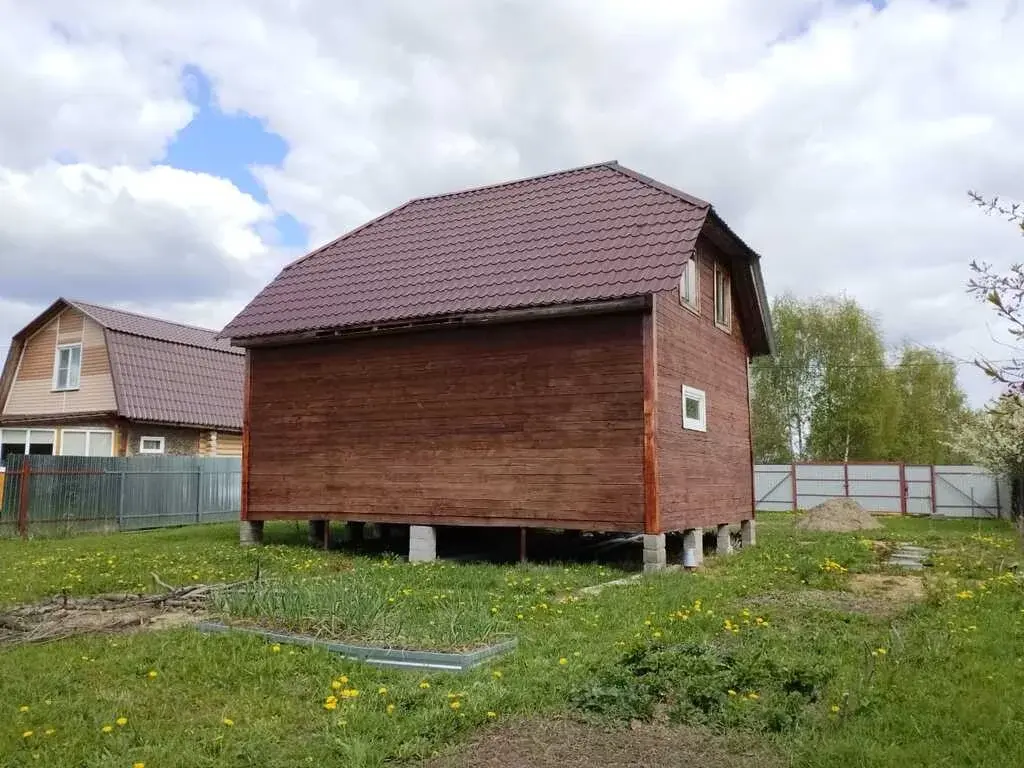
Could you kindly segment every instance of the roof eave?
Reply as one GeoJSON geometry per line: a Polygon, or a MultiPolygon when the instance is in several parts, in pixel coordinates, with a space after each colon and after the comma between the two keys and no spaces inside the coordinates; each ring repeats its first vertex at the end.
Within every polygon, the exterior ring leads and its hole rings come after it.
{"type": "Polygon", "coordinates": [[[775,354],[775,343],[769,304],[760,263],[760,255],[732,230],[712,206],[707,221],[719,237],[725,240],[733,254],[741,258],[749,267],[754,299],[758,318],[758,328],[750,347],[750,356],[755,357],[775,354]]]}
{"type": "Polygon", "coordinates": [[[457,327],[543,320],[561,317],[639,311],[647,307],[648,293],[629,296],[582,302],[529,306],[525,307],[431,316],[345,327],[310,329],[287,333],[233,337],[231,342],[238,347],[274,346],[371,335],[379,335],[457,327]]]}

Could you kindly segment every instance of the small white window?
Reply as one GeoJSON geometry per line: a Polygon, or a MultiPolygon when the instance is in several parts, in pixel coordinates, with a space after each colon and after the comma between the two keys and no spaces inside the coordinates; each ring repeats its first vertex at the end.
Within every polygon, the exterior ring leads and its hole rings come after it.
{"type": "Polygon", "coordinates": [[[721,328],[727,330],[731,329],[731,317],[732,313],[730,280],[726,270],[716,264],[715,271],[715,324],[721,328]]]}
{"type": "Polygon", "coordinates": [[[58,345],[56,354],[53,383],[53,389],[58,390],[74,390],[79,388],[80,380],[82,344],[58,345]]]}
{"type": "Polygon", "coordinates": [[[686,386],[682,386],[682,404],[683,428],[687,429],[706,432],[706,396],[704,391],[686,386]]]}
{"type": "Polygon", "coordinates": [[[160,454],[164,453],[165,445],[165,437],[148,437],[144,436],[140,438],[139,454],[160,454]]]}
{"type": "Polygon", "coordinates": [[[684,262],[680,279],[679,290],[680,302],[685,306],[695,311],[699,311],[699,293],[697,259],[695,255],[684,262]]]}

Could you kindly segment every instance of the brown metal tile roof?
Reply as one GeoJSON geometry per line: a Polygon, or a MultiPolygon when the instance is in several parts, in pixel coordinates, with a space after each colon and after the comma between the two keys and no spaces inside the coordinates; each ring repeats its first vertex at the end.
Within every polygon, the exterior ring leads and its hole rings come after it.
{"type": "Polygon", "coordinates": [[[120,415],[134,420],[242,431],[245,355],[232,354],[220,349],[151,338],[117,331],[108,326],[106,334],[107,345],[120,415]]]}
{"type": "Polygon", "coordinates": [[[289,265],[221,332],[235,340],[326,329],[343,329],[381,323],[512,308],[533,307],[630,297],[670,289],[678,279],[684,255],[692,251],[712,207],[707,203],[611,162],[463,192],[413,200],[289,265]]]}

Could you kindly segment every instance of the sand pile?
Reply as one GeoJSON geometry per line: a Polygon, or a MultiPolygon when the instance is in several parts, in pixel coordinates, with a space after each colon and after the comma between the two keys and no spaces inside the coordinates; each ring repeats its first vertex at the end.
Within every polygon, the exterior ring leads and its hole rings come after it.
{"type": "Polygon", "coordinates": [[[876,520],[854,500],[846,498],[834,498],[826,501],[807,511],[795,524],[795,528],[811,531],[836,532],[849,532],[861,530],[882,528],[881,524],[876,520]]]}

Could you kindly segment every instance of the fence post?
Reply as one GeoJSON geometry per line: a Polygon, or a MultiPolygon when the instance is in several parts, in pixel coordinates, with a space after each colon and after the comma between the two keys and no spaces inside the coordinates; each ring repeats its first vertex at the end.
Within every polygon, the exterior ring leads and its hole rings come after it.
{"type": "Polygon", "coordinates": [[[844,492],[844,496],[848,498],[850,494],[849,491],[849,467],[848,462],[844,461],[843,466],[843,476],[844,492]]]}
{"type": "Polygon", "coordinates": [[[899,466],[900,507],[900,511],[902,515],[906,515],[908,512],[907,495],[908,497],[908,488],[906,480],[905,464],[901,462],[899,466]]]}
{"type": "Polygon", "coordinates": [[[125,489],[127,473],[122,462],[122,467],[119,473],[119,495],[117,517],[117,525],[118,531],[122,531],[124,526],[124,513],[125,489]]]}
{"type": "Polygon", "coordinates": [[[29,510],[29,485],[31,472],[29,455],[24,456],[20,475],[19,490],[18,525],[19,534],[23,538],[27,538],[28,534],[29,510]]]}
{"type": "Polygon", "coordinates": [[[937,515],[938,504],[937,506],[936,487],[936,477],[935,466],[933,463],[930,467],[930,482],[931,504],[931,515],[937,515]]]}
{"type": "Polygon", "coordinates": [[[797,469],[797,465],[795,462],[791,464],[791,485],[792,505],[792,509],[794,512],[798,510],[798,500],[797,469]]]}
{"type": "Polygon", "coordinates": [[[197,524],[201,522],[201,515],[202,479],[202,459],[198,458],[196,460],[196,470],[195,474],[196,480],[196,498],[195,521],[197,524]]]}

